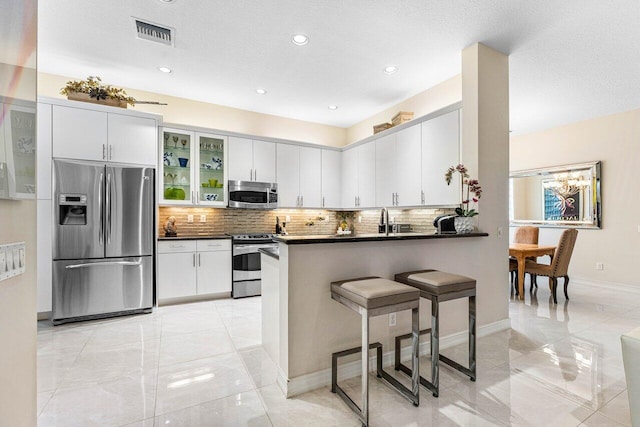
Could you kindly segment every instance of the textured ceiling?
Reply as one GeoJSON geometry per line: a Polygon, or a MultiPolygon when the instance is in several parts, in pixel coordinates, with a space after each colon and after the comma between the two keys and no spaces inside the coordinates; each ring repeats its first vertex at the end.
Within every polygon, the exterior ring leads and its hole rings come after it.
{"type": "Polygon", "coordinates": [[[541,0],[537,1],[501,0],[464,1],[388,0],[274,0],[178,0],[168,5],[156,0],[39,0],[39,71],[79,78],[98,74],[108,83],[275,115],[344,127],[348,127],[388,107],[460,73],[460,51],[477,41],[510,55],[511,127],[517,134],[640,107],[640,0],[541,0]],[[175,28],[175,47],[169,47],[136,38],[132,16],[175,28]],[[291,36],[299,31],[311,37],[307,46],[293,46],[291,36]],[[396,65],[400,70],[391,76],[381,72],[386,65],[396,65]],[[170,74],[159,73],[157,66],[167,66],[175,70],[170,74]],[[256,95],[255,88],[266,88],[267,95],[256,95]],[[327,108],[331,103],[340,106],[335,112],[327,108]]]}

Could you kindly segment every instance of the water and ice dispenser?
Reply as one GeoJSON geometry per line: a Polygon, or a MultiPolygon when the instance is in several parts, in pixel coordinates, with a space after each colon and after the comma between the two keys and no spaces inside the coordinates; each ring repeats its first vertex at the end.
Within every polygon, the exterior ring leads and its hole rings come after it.
{"type": "Polygon", "coordinates": [[[58,200],[59,216],[58,214],[59,221],[59,225],[87,225],[87,196],[78,194],[60,194],[58,200]]]}

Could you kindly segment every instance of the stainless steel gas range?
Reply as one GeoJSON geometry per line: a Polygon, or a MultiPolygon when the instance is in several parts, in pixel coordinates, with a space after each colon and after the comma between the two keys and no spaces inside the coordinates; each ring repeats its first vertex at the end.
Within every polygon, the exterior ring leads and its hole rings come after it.
{"type": "Polygon", "coordinates": [[[279,246],[271,239],[275,236],[271,234],[242,234],[242,235],[232,235],[232,298],[238,298],[261,295],[261,264],[260,260],[261,254],[257,251],[261,248],[276,248],[279,246]]]}

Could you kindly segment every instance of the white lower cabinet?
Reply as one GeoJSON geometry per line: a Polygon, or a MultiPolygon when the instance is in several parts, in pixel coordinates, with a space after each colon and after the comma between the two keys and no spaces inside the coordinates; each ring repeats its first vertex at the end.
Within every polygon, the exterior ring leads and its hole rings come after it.
{"type": "Polygon", "coordinates": [[[231,243],[229,239],[207,240],[188,240],[162,241],[158,243],[158,259],[157,300],[163,300],[171,298],[186,297],[231,292],[231,243]]]}

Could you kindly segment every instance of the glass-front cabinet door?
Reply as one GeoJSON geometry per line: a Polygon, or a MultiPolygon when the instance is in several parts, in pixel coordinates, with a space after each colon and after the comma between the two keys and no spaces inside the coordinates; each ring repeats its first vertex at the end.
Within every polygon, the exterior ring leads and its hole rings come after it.
{"type": "Polygon", "coordinates": [[[162,167],[161,169],[163,175],[158,177],[158,181],[162,182],[161,192],[161,204],[184,204],[189,205],[195,203],[195,192],[193,186],[193,178],[194,156],[193,149],[194,133],[182,130],[164,128],[162,135],[162,167]]]}
{"type": "Polygon", "coordinates": [[[227,205],[227,137],[219,135],[168,128],[164,128],[162,134],[162,155],[161,166],[158,180],[161,184],[160,192],[161,196],[160,205],[206,205],[223,207],[227,205]]]}
{"type": "Polygon", "coordinates": [[[226,155],[227,137],[217,135],[201,133],[196,133],[199,163],[198,164],[198,183],[200,187],[198,194],[198,203],[201,204],[227,206],[226,193],[226,188],[227,184],[226,179],[227,162],[226,155]]]}

